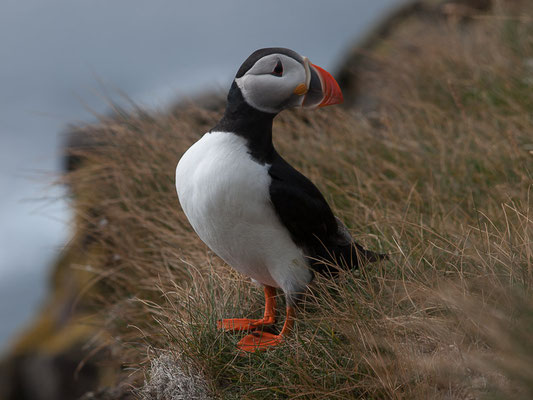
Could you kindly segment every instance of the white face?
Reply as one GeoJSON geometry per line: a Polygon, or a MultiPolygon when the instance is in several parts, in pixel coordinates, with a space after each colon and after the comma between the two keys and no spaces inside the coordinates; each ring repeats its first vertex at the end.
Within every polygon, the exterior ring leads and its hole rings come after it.
{"type": "Polygon", "coordinates": [[[307,58],[302,59],[303,64],[286,55],[275,53],[262,57],[241,77],[235,80],[246,102],[253,107],[261,111],[271,113],[277,113],[286,108],[299,106],[302,105],[305,93],[309,85],[310,75],[306,70],[307,58]]]}

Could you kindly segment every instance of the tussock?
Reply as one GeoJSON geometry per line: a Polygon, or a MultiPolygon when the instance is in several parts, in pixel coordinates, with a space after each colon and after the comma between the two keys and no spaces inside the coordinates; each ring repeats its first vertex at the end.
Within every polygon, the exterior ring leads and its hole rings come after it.
{"type": "MultiPolygon", "coordinates": [[[[421,36],[418,26],[402,30],[374,55],[380,65],[379,76],[367,70],[367,80],[380,106],[373,114],[360,114],[357,109],[325,109],[315,113],[291,112],[281,115],[274,124],[275,143],[280,153],[316,183],[355,237],[368,248],[391,254],[390,259],[356,274],[344,272],[335,282],[317,276],[304,300],[295,335],[278,349],[261,354],[238,356],[234,347],[240,336],[216,332],[216,319],[231,316],[261,315],[262,292],[227,267],[199,241],[180,210],[174,187],[173,171],[183,151],[219,119],[220,110],[183,105],[168,113],[121,112],[95,126],[79,127],[79,131],[92,136],[101,144],[96,150],[78,149],[84,161],[66,177],[74,195],[77,237],[72,241],[91,257],[89,272],[95,277],[79,301],[91,302],[101,314],[122,362],[150,375],[149,360],[153,363],[150,381],[174,391],[175,379],[159,379],[158,353],[179,355],[179,364],[199,373],[213,398],[293,398],[326,399],[367,398],[400,399],[472,399],[490,395],[524,399],[533,397],[533,335],[533,226],[532,219],[533,69],[533,28],[530,6],[528,16],[490,15],[462,30],[434,25],[421,36]]],[[[181,374],[180,370],[163,372],[163,376],[181,374]]]]}
{"type": "Polygon", "coordinates": [[[188,367],[180,364],[179,358],[168,354],[163,354],[152,360],[148,379],[145,383],[141,391],[141,398],[144,400],[209,400],[208,392],[204,381],[201,376],[194,372],[187,371],[188,367]]]}

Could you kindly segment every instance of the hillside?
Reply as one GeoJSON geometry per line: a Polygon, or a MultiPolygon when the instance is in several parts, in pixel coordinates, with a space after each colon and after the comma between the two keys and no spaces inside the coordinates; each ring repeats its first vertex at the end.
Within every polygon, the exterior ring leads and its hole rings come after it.
{"type": "Polygon", "coordinates": [[[277,350],[238,357],[235,346],[240,336],[217,332],[215,320],[249,310],[262,314],[263,293],[210,252],[192,230],[180,209],[174,186],[174,169],[182,153],[220,118],[224,101],[182,103],[165,112],[116,109],[97,124],[73,128],[67,172],[62,182],[70,187],[72,207],[75,211],[74,236],[58,262],[53,278],[54,290],[38,321],[14,346],[10,366],[5,363],[0,398],[46,398],[42,393],[63,390],[62,398],[75,398],[91,388],[85,399],[171,399],[188,398],[254,399],[293,398],[318,399],[418,399],[533,398],[533,219],[533,4],[508,0],[488,9],[451,13],[435,6],[417,5],[398,15],[390,29],[378,32],[348,55],[338,75],[349,100],[344,107],[282,113],[274,123],[274,142],[279,152],[316,184],[355,238],[369,248],[390,254],[389,259],[357,273],[343,273],[335,282],[318,277],[309,288],[293,337],[277,350]],[[62,370],[56,378],[41,371],[62,370]],[[31,386],[39,387],[41,397],[35,397],[31,386]],[[74,369],[78,380],[68,378],[74,369]]]}

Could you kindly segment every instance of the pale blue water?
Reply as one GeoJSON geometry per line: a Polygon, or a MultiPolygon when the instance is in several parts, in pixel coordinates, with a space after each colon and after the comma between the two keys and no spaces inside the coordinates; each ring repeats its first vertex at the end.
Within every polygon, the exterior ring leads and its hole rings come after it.
{"type": "Polygon", "coordinates": [[[310,58],[311,62],[333,70],[347,48],[389,8],[401,0],[335,0],[329,1],[293,0],[271,0],[264,2],[245,0],[180,2],[176,0],[3,0],[0,6],[0,350],[35,313],[44,298],[50,265],[68,238],[69,211],[63,201],[34,201],[40,198],[56,198],[62,196],[59,189],[44,191],[59,170],[59,134],[68,123],[93,120],[91,111],[106,112],[106,101],[104,95],[119,99],[118,91],[124,92],[136,102],[149,107],[163,107],[179,97],[204,89],[227,88],[240,63],[256,48],[274,46],[289,47],[310,58]]]}

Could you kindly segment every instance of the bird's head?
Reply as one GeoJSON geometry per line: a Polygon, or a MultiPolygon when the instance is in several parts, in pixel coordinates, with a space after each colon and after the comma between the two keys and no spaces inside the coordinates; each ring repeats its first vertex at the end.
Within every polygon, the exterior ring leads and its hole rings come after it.
{"type": "Polygon", "coordinates": [[[243,100],[250,106],[260,111],[271,114],[276,114],[287,108],[296,107],[313,108],[342,103],[343,99],[342,93],[337,82],[327,71],[311,63],[308,59],[289,49],[281,48],[265,48],[257,50],[248,57],[238,70],[228,98],[228,102],[235,101],[234,91],[240,91],[243,100]]]}

